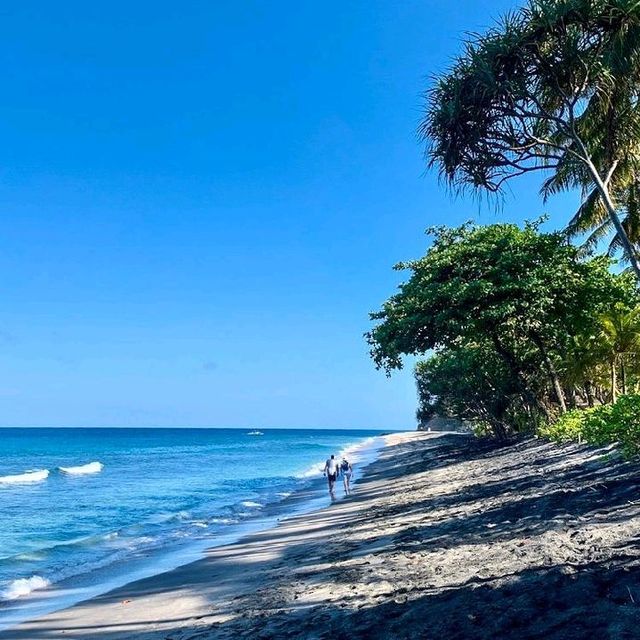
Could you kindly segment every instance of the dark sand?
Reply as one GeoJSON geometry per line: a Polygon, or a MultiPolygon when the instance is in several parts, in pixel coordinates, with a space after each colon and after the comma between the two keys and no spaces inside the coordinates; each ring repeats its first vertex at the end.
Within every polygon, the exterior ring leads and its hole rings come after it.
{"type": "Polygon", "coordinates": [[[506,445],[478,441],[465,435],[412,434],[389,437],[389,445],[357,486],[353,496],[326,509],[289,520],[274,529],[249,537],[237,544],[211,550],[204,559],[168,573],[144,580],[0,635],[2,640],[67,638],[101,640],[205,640],[221,638],[388,639],[485,640],[542,638],[567,640],[640,638],[640,479],[638,463],[623,462],[616,453],[575,446],[560,447],[534,439],[506,445]]]}

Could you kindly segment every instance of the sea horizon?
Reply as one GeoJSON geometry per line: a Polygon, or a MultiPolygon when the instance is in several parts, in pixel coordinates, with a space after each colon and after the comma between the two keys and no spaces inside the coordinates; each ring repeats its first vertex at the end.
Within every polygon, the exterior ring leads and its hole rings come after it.
{"type": "Polygon", "coordinates": [[[221,426],[199,425],[97,425],[93,426],[81,425],[0,425],[0,429],[209,429],[232,430],[249,430],[254,429],[279,431],[298,430],[343,431],[367,431],[402,432],[414,430],[414,425],[410,428],[384,427],[295,427],[285,427],[259,426],[255,425],[243,426],[221,426]]]}

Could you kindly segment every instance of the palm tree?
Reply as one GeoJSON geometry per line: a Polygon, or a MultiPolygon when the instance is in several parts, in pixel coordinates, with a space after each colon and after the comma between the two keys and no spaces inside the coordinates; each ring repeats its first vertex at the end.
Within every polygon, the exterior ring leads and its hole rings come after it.
{"type": "Polygon", "coordinates": [[[601,326],[600,337],[603,347],[606,351],[611,373],[611,398],[614,403],[618,395],[618,371],[620,371],[620,380],[623,394],[627,394],[627,362],[630,356],[637,356],[640,352],[640,306],[630,310],[621,305],[616,305],[611,311],[601,316],[600,321],[601,326]]]}
{"type": "MultiPolygon", "coordinates": [[[[583,395],[589,407],[593,407],[595,403],[596,389],[600,380],[601,364],[605,356],[601,340],[596,335],[573,335],[569,341],[563,368],[563,379],[570,392],[569,396],[574,396],[576,388],[583,395]]],[[[575,401],[571,404],[575,405],[575,401]]]]}
{"type": "MultiPolygon", "coordinates": [[[[567,226],[566,231],[569,239],[589,232],[581,247],[584,253],[589,253],[597,247],[603,241],[607,242],[607,255],[612,258],[619,255],[623,248],[607,214],[603,214],[601,206],[590,207],[593,197],[586,199],[567,226]]],[[[627,235],[637,252],[640,247],[640,184],[634,181],[620,196],[619,201],[624,203],[623,208],[618,210],[622,217],[621,223],[627,235]]],[[[622,250],[621,262],[629,264],[622,250]]]]}
{"type": "MultiPolygon", "coordinates": [[[[607,242],[607,255],[613,257],[622,251],[622,261],[629,263],[624,254],[624,247],[618,235],[598,189],[593,187],[591,179],[584,165],[577,164],[566,158],[543,184],[541,192],[545,201],[551,196],[562,191],[579,189],[582,193],[583,199],[580,206],[567,225],[566,232],[570,239],[587,234],[582,244],[583,253],[589,254],[603,241],[607,242]]],[[[640,245],[640,177],[637,173],[637,157],[640,152],[621,156],[609,184],[609,190],[623,228],[636,253],[640,245]]],[[[615,136],[614,131],[593,137],[595,162],[599,166],[612,164],[611,152],[605,141],[615,136]]],[[[582,118],[586,118],[591,115],[586,110],[582,118]]],[[[610,118],[606,117],[602,119],[606,124],[610,118]]]]}

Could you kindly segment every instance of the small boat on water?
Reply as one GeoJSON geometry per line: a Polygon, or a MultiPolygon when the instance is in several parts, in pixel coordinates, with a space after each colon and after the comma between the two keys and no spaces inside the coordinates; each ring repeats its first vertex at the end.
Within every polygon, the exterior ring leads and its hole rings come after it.
{"type": "Polygon", "coordinates": [[[253,430],[255,431],[248,432],[247,435],[259,436],[264,435],[264,433],[258,430],[253,430]]]}

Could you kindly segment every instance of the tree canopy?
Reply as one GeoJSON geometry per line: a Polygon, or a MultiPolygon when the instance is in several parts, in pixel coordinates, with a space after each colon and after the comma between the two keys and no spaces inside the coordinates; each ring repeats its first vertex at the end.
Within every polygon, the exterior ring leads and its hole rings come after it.
{"type": "Polygon", "coordinates": [[[500,191],[508,179],[542,169],[551,173],[541,189],[547,195],[558,190],[579,187],[585,192],[587,209],[606,211],[628,260],[640,278],[640,264],[618,214],[626,195],[640,174],[640,4],[634,0],[532,0],[523,8],[506,16],[494,29],[471,39],[449,72],[438,79],[428,96],[428,110],[419,132],[427,143],[427,157],[452,187],[500,191]]]}
{"type": "Polygon", "coordinates": [[[532,223],[523,229],[509,223],[479,227],[468,224],[455,229],[441,228],[434,230],[434,243],[423,258],[396,266],[411,272],[410,276],[371,318],[376,323],[367,336],[375,364],[389,372],[402,366],[403,356],[434,354],[421,368],[424,398],[430,395],[442,399],[448,413],[467,418],[473,413],[493,416],[493,428],[504,431],[506,423],[514,424],[516,409],[530,416],[545,416],[565,410],[567,399],[567,378],[570,356],[575,350],[575,338],[593,336],[601,332],[600,318],[618,305],[631,309],[637,302],[634,283],[628,276],[610,273],[609,260],[602,257],[582,261],[576,248],[568,244],[560,233],[541,234],[532,223]]]}

